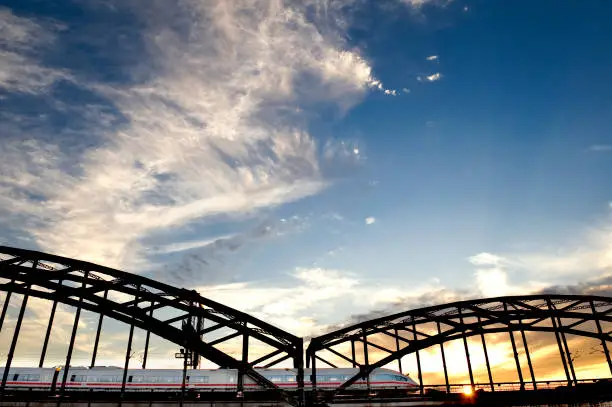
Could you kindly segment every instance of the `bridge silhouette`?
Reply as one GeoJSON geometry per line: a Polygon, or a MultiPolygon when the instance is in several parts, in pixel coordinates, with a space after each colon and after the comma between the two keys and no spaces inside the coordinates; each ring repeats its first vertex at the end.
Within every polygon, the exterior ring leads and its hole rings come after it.
{"type": "MultiPolygon", "coordinates": [[[[368,378],[375,369],[397,363],[397,370],[403,371],[402,358],[411,355],[416,356],[418,395],[422,397],[453,393],[468,387],[470,391],[496,393],[506,390],[537,392],[556,387],[568,390],[596,380],[578,378],[567,336],[571,335],[598,341],[600,348],[598,354],[607,364],[612,378],[612,364],[608,344],[612,339],[612,299],[607,297],[564,295],[541,295],[506,297],[457,302],[402,312],[357,323],[311,339],[304,356],[304,340],[259,319],[204,297],[195,291],[175,287],[141,276],[87,262],[34,251],[0,246],[0,291],[6,292],[0,315],[0,333],[3,328],[12,294],[20,294],[21,300],[0,385],[0,397],[18,397],[18,392],[9,392],[7,385],[29,298],[43,299],[50,302],[50,313],[37,366],[45,366],[54,320],[60,303],[74,308],[74,318],[63,366],[71,366],[82,310],[98,314],[95,337],[89,367],[96,367],[103,321],[106,317],[126,324],[128,332],[119,397],[125,397],[135,328],[145,331],[144,352],[139,368],[147,368],[151,334],[182,348],[183,370],[201,368],[200,359],[205,359],[223,369],[237,370],[236,392],[248,400],[249,392],[244,391],[247,378],[267,391],[267,396],[295,405],[323,401],[332,402],[350,394],[350,386],[359,381],[366,382],[367,390],[358,397],[377,398],[368,378]],[[525,332],[547,333],[554,337],[565,378],[559,381],[538,381],[525,332]],[[512,347],[518,382],[506,383],[494,381],[486,337],[506,333],[512,347]],[[463,341],[469,379],[469,383],[453,383],[450,379],[444,345],[453,340],[463,341]],[[425,383],[420,355],[429,348],[440,348],[445,383],[425,383]],[[296,391],[288,391],[265,377],[256,367],[270,368],[290,363],[296,373],[296,391]],[[317,381],[322,364],[332,368],[351,367],[355,373],[332,388],[321,389],[317,381]],[[468,339],[474,349],[474,338],[478,339],[485,358],[487,381],[476,381],[468,339]],[[265,345],[267,352],[255,356],[249,351],[255,342],[265,345]],[[524,378],[520,356],[527,359],[529,379],[524,378]],[[230,343],[234,345],[232,352],[219,349],[230,343]],[[305,361],[310,374],[305,378],[305,361]]],[[[58,402],[72,396],[67,368],[61,371],[61,384],[55,390],[58,402]]],[[[153,396],[141,393],[140,400],[153,396]]],[[[181,400],[186,392],[183,380],[181,400]]],[[[88,397],[100,397],[91,391],[88,397]]]]}

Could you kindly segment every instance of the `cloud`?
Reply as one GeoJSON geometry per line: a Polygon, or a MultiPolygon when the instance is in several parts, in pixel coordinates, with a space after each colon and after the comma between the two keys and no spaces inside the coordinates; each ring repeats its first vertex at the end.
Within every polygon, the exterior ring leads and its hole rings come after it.
{"type": "Polygon", "coordinates": [[[370,225],[375,223],[376,222],[376,218],[374,217],[368,217],[364,219],[366,220],[365,221],[366,225],[370,225]]]}
{"type": "Polygon", "coordinates": [[[506,262],[503,257],[493,254],[484,252],[468,257],[469,262],[477,266],[498,266],[506,262]]]}
{"type": "Polygon", "coordinates": [[[430,61],[434,61],[439,59],[439,56],[437,55],[431,55],[426,58],[426,60],[430,61]]]}
{"type": "Polygon", "coordinates": [[[442,74],[438,73],[433,74],[428,76],[419,76],[418,75],[417,80],[421,82],[425,81],[432,82],[440,80],[442,78],[442,74]]]}
{"type": "Polygon", "coordinates": [[[36,93],[44,90],[57,81],[63,79],[69,79],[69,75],[63,71],[45,67],[40,62],[36,56],[37,51],[54,42],[56,32],[62,27],[56,24],[45,23],[17,16],[8,8],[0,7],[0,61],[0,90],[23,93],[36,93]]]}
{"type": "Polygon", "coordinates": [[[598,144],[596,145],[591,145],[588,149],[589,151],[594,152],[607,152],[612,151],[612,145],[602,144],[598,144]]]}
{"type": "Polygon", "coordinates": [[[411,92],[410,89],[406,88],[402,88],[402,91],[405,93],[409,93],[411,92]]]}
{"type": "Polygon", "coordinates": [[[445,298],[440,293],[441,288],[438,282],[429,281],[402,287],[392,283],[388,284],[378,281],[369,281],[360,276],[341,270],[313,267],[315,268],[296,268],[290,275],[291,280],[277,283],[266,281],[225,285],[214,285],[199,287],[198,291],[207,297],[256,316],[272,323],[297,335],[312,336],[334,328],[339,320],[350,318],[351,313],[357,312],[361,315],[369,315],[373,309],[388,309],[395,304],[404,303],[435,291],[437,300],[445,298]]]}
{"type": "MultiPolygon", "coordinates": [[[[171,6],[164,2],[115,5],[117,12],[136,15],[146,51],[131,80],[124,83],[85,80],[81,74],[44,66],[38,57],[37,38],[46,38],[47,53],[53,51],[53,29],[31,19],[25,19],[3,9],[3,61],[0,85],[10,92],[27,92],[79,117],[86,125],[62,129],[61,137],[49,137],[53,129],[43,123],[23,134],[25,117],[14,113],[1,130],[16,135],[5,142],[1,163],[0,201],[5,226],[33,239],[42,250],[119,267],[146,267],[147,259],[139,256],[144,238],[161,230],[177,230],[191,223],[220,216],[246,216],[318,193],[330,184],[326,169],[345,164],[345,158],[336,156],[332,142],[320,147],[297,114],[322,99],[344,110],[359,102],[369,87],[387,91],[373,75],[370,65],[354,50],[347,50],[342,39],[342,23],[335,14],[322,25],[323,14],[308,16],[307,5],[260,2],[231,3],[220,1],[215,4],[191,2],[171,6]],[[109,113],[102,116],[100,106],[59,98],[57,91],[42,92],[61,78],[71,78],[71,87],[108,105],[109,113]]],[[[109,29],[100,36],[115,34],[109,29]]]]}
{"type": "Polygon", "coordinates": [[[224,282],[234,279],[225,266],[227,257],[232,255],[245,246],[303,231],[308,227],[308,220],[297,216],[279,221],[263,221],[252,228],[236,234],[212,239],[178,242],[155,248],[150,255],[165,254],[172,254],[168,256],[163,256],[159,261],[159,265],[153,273],[154,278],[184,286],[198,284],[205,280],[209,283],[215,282],[224,282]]]}
{"type": "Polygon", "coordinates": [[[368,84],[370,87],[378,90],[382,92],[386,95],[396,96],[397,95],[397,91],[392,89],[388,89],[384,87],[381,81],[375,79],[369,81],[368,84]]]}

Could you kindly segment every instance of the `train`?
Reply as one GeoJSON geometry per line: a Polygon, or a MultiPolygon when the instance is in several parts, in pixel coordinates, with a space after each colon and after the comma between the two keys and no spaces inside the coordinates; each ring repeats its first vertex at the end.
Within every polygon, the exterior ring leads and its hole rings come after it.
{"type": "MultiPolygon", "coordinates": [[[[119,367],[69,367],[64,389],[71,391],[120,391],[123,386],[124,369],[119,367]]],[[[158,391],[162,392],[181,391],[183,384],[183,369],[129,369],[126,376],[124,391],[158,391]]],[[[48,368],[10,367],[5,389],[19,390],[56,391],[61,387],[65,371],[60,367],[48,368]]],[[[234,369],[191,369],[186,371],[185,390],[199,392],[227,392],[238,391],[238,371],[234,369]]],[[[369,376],[369,390],[404,390],[409,392],[418,390],[418,384],[409,377],[393,370],[378,367],[369,376]]],[[[350,368],[325,368],[316,370],[316,388],[323,391],[334,389],[358,373],[360,369],[350,368]]],[[[279,387],[289,391],[297,389],[297,369],[276,369],[254,368],[257,372],[279,387]]],[[[243,391],[252,391],[265,390],[245,374],[243,382],[243,391]]],[[[312,390],[311,369],[304,369],[304,390],[312,390]]],[[[347,389],[352,390],[368,390],[367,380],[360,379],[347,389]]],[[[0,374],[4,375],[4,368],[0,368],[0,374]]]]}

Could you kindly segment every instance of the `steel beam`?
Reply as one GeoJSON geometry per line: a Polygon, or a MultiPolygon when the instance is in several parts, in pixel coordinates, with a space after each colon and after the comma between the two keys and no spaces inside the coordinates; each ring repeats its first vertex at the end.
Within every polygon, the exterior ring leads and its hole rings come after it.
{"type": "Polygon", "coordinates": [[[134,324],[131,324],[129,331],[128,340],[124,365],[124,369],[122,378],[121,391],[121,396],[123,397],[125,391],[126,385],[127,375],[128,377],[129,362],[131,357],[132,345],[134,329],[134,324]]]}
{"type": "MultiPolygon", "coordinates": [[[[12,295],[12,291],[7,291],[3,305],[2,311],[0,315],[0,332],[1,332],[10,301],[11,295],[12,295]]],[[[13,278],[10,282],[14,284],[15,280],[13,278]]]]}
{"type": "MultiPolygon", "coordinates": [[[[362,328],[363,349],[364,359],[364,366],[367,372],[369,365],[368,349],[367,334],[365,328],[362,328]]],[[[366,379],[368,394],[371,390],[371,388],[370,377],[369,373],[368,371],[365,378],[366,379]]]]}
{"type": "MultiPolygon", "coordinates": [[[[609,368],[611,374],[612,376],[612,362],[608,348],[606,340],[604,338],[601,326],[599,319],[595,319],[596,325],[598,332],[598,333],[601,337],[601,342],[602,346],[609,368]]],[[[593,301],[591,299],[590,304],[590,305],[592,312],[593,315],[596,315],[596,311],[595,306],[593,301]]]]}
{"type": "MultiPolygon", "coordinates": [[[[90,366],[92,369],[95,365],[99,343],[103,321],[104,314],[100,313],[99,315],[96,333],[92,355],[90,366]]],[[[108,290],[106,290],[105,289],[103,299],[107,299],[108,294],[108,290]]]]}
{"type": "MultiPolygon", "coordinates": [[[[535,379],[534,371],[531,359],[525,332],[522,328],[521,331],[521,335],[528,364],[532,381],[534,391],[535,390],[537,390],[536,377],[535,379]]],[[[521,324],[521,320],[519,318],[519,324],[521,324]]]]}
{"type": "MultiPolygon", "coordinates": [[[[443,366],[444,375],[446,388],[447,393],[450,393],[450,387],[446,361],[444,347],[444,342],[440,342],[440,347],[443,366]]],[[[436,321],[437,330],[439,337],[441,334],[441,330],[440,323],[436,321]]]]}
{"type": "Polygon", "coordinates": [[[469,349],[467,341],[467,337],[465,334],[465,327],[461,307],[458,307],[458,314],[461,326],[463,327],[463,334],[462,336],[464,348],[468,368],[470,383],[473,392],[474,388],[474,379],[469,349]]]}
{"type": "MultiPolygon", "coordinates": [[[[565,334],[561,328],[560,330],[560,334],[563,345],[567,356],[567,360],[568,364],[572,377],[574,385],[577,385],[577,377],[575,371],[571,354],[565,335],[565,334]]],[[[559,327],[560,328],[564,327],[562,325],[561,319],[557,317],[557,323],[559,327]]]]}
{"type": "MultiPolygon", "coordinates": [[[[146,369],[146,365],[147,361],[149,344],[150,340],[150,330],[146,329],[145,343],[144,347],[144,351],[142,365],[142,369],[146,369]]],[[[151,307],[149,311],[148,312],[149,318],[153,318],[154,305],[154,301],[151,301],[151,307]]]]}
{"type": "MultiPolygon", "coordinates": [[[[396,348],[396,352],[399,352],[400,348],[399,338],[398,331],[399,330],[395,329],[395,334],[396,348]]],[[[403,374],[401,357],[399,358],[398,359],[398,365],[399,373],[402,374],[403,374]]]]}
{"type": "MultiPolygon", "coordinates": [[[[488,356],[488,352],[484,333],[483,333],[481,329],[480,338],[481,336],[481,341],[483,348],[488,376],[490,387],[492,392],[494,392],[495,388],[493,380],[492,375],[489,358],[488,356]]],[[[480,330],[481,328],[481,318],[479,315],[478,320],[478,324],[480,330]]]]}
{"type": "MultiPolygon", "coordinates": [[[[424,393],[424,387],[423,383],[421,366],[419,353],[417,348],[416,352],[417,369],[419,384],[419,391],[422,396],[424,393]]],[[[417,341],[417,337],[416,332],[417,332],[416,327],[414,316],[412,318],[413,335],[413,339],[415,343],[417,341]]]]}
{"type": "MultiPolygon", "coordinates": [[[[79,323],[81,308],[83,302],[83,298],[82,293],[79,297],[78,303],[76,307],[76,311],[68,349],[67,354],[60,390],[60,396],[63,395],[68,377],[70,367],[71,359],[79,323]]],[[[89,271],[84,271],[85,277],[82,283],[80,292],[86,287],[86,279],[89,271]]],[[[58,400],[58,404],[61,402],[58,400]]]]}
{"type": "MultiPolygon", "coordinates": [[[[52,331],[52,327],[58,303],[58,301],[54,299],[52,306],[50,314],[46,332],[41,352],[41,356],[39,362],[39,368],[43,367],[49,340],[50,339],[50,335],[52,331]]],[[[61,287],[62,281],[63,280],[59,280],[58,283],[61,287]]]]}
{"type": "Polygon", "coordinates": [[[14,329],[14,333],[12,339],[4,369],[2,380],[0,384],[0,394],[3,394],[9,374],[9,370],[11,366],[21,327],[29,296],[28,294],[24,294],[17,321],[14,329]]]}
{"type": "MultiPolygon", "coordinates": [[[[524,390],[524,382],[518,353],[513,332],[514,331],[510,330],[508,332],[509,334],[513,352],[513,356],[516,364],[516,367],[519,379],[521,390],[524,390]]],[[[507,304],[508,303],[504,302],[504,311],[508,312],[507,308],[507,304]]]]}

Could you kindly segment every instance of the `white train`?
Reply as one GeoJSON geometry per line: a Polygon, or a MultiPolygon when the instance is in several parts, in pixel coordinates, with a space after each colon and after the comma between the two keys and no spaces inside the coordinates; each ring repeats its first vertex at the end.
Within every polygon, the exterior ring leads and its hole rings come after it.
{"type": "MultiPolygon", "coordinates": [[[[121,391],[124,369],[117,367],[69,367],[66,389],[72,391],[82,390],[121,391]]],[[[128,369],[125,391],[180,391],[182,386],[183,371],[174,369],[128,369]]],[[[6,388],[14,390],[20,389],[27,390],[53,391],[60,388],[65,371],[60,368],[28,368],[10,367],[6,388]]],[[[238,374],[236,370],[228,369],[199,369],[186,371],[186,390],[199,392],[214,391],[237,391],[238,374]]],[[[370,376],[370,389],[395,389],[414,391],[418,389],[418,385],[409,377],[389,369],[375,369],[370,376]]],[[[335,388],[356,374],[359,369],[317,369],[316,387],[322,390],[335,388]]],[[[288,390],[297,389],[296,369],[254,369],[259,373],[278,386],[288,390]]],[[[244,382],[244,391],[260,391],[262,387],[245,375],[244,382]]],[[[306,391],[313,388],[310,379],[311,369],[304,369],[306,391]]],[[[348,389],[367,389],[367,380],[359,380],[348,389]]],[[[0,374],[4,374],[4,368],[0,368],[0,374]]]]}

